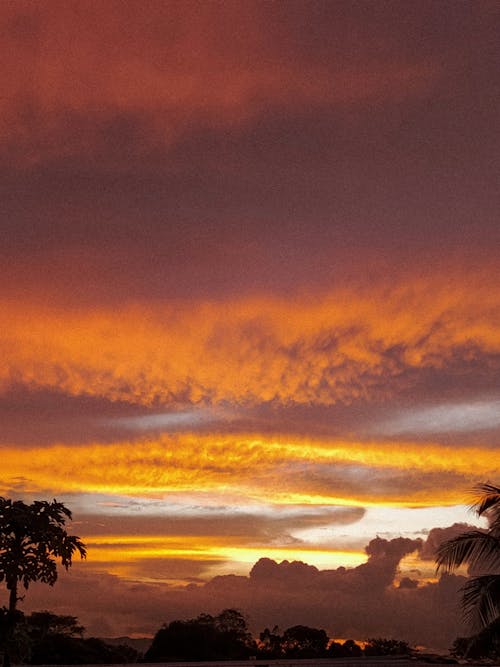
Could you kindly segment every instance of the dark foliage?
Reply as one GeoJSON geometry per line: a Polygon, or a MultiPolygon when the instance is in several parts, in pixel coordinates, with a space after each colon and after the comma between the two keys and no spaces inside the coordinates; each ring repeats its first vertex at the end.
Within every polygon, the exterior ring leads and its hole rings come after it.
{"type": "MultiPolygon", "coordinates": [[[[301,625],[295,625],[285,630],[282,634],[276,625],[272,630],[266,628],[260,633],[258,645],[254,642],[249,633],[245,619],[237,610],[229,609],[216,616],[203,614],[193,619],[185,620],[176,620],[163,626],[157,633],[144,657],[144,662],[203,661],[245,659],[252,655],[260,659],[315,659],[333,657],[360,657],[364,654],[361,646],[349,638],[344,643],[330,642],[325,630],[301,625]]],[[[373,655],[409,654],[409,650],[397,652],[395,648],[408,647],[407,643],[394,640],[372,640],[374,649],[373,655]]]]}
{"type": "Polygon", "coordinates": [[[60,634],[49,634],[42,640],[34,644],[31,657],[30,664],[113,664],[136,662],[137,654],[135,650],[128,646],[112,646],[97,638],[82,639],[60,634]]]}
{"type": "Polygon", "coordinates": [[[301,625],[296,625],[285,630],[282,641],[282,647],[284,655],[291,658],[317,658],[325,655],[328,642],[328,637],[325,630],[301,625]]]}
{"type": "Polygon", "coordinates": [[[465,617],[473,631],[481,631],[500,619],[500,487],[487,483],[477,485],[475,492],[476,499],[471,508],[479,515],[488,519],[489,527],[485,530],[470,530],[441,544],[436,553],[437,569],[447,572],[453,571],[463,565],[467,565],[474,576],[470,577],[463,590],[462,604],[465,617]]]}
{"type": "MultiPolygon", "coordinates": [[[[15,632],[11,640],[9,655],[14,662],[28,664],[100,664],[125,663],[136,662],[138,658],[137,651],[128,646],[112,646],[96,638],[82,638],[84,629],[73,616],[59,616],[48,611],[35,612],[26,617],[18,610],[15,632]]],[[[2,628],[1,620],[7,617],[8,611],[4,608],[0,618],[0,632],[2,628]]]]}
{"type": "Polygon", "coordinates": [[[39,581],[53,586],[57,579],[57,560],[67,569],[71,566],[74,553],[78,552],[82,558],[86,558],[86,549],[79,537],[68,534],[65,528],[66,521],[72,518],[71,512],[63,504],[56,501],[36,501],[29,505],[21,501],[14,501],[0,497],[0,582],[4,582],[9,593],[9,604],[2,633],[3,637],[4,664],[8,664],[12,655],[19,654],[23,651],[16,645],[20,640],[15,638],[18,619],[17,604],[19,600],[18,588],[21,584],[26,590],[32,582],[39,581]]]}
{"type": "Polygon", "coordinates": [[[57,615],[49,611],[41,611],[39,612],[34,612],[26,618],[26,623],[30,636],[36,640],[40,640],[50,634],[55,634],[74,637],[76,636],[81,637],[84,631],[84,627],[78,624],[77,618],[73,616],[57,615]]]}
{"type": "Polygon", "coordinates": [[[301,625],[297,625],[289,628],[281,635],[279,629],[276,625],[271,632],[268,627],[260,633],[259,640],[259,647],[258,656],[261,658],[316,658],[327,657],[328,636],[324,630],[301,625]]]}
{"type": "Polygon", "coordinates": [[[60,560],[62,565],[67,569],[71,566],[74,553],[78,552],[83,559],[86,555],[85,546],[77,536],[69,535],[65,529],[66,521],[72,518],[71,512],[60,502],[35,501],[30,506],[21,501],[14,501],[0,497],[0,582],[4,582],[10,593],[9,608],[12,612],[16,608],[18,584],[22,584],[27,589],[32,582],[37,581],[53,585],[57,579],[56,561],[60,560]]]}
{"type": "Polygon", "coordinates": [[[497,620],[489,625],[489,626],[479,633],[470,637],[460,637],[455,640],[451,649],[450,653],[457,658],[480,659],[485,658],[498,661],[500,658],[500,620],[497,620]]]}
{"type": "Polygon", "coordinates": [[[342,644],[342,648],[344,652],[344,657],[360,657],[364,651],[362,649],[357,643],[350,639],[348,639],[342,644]]]}
{"type": "Polygon", "coordinates": [[[274,626],[272,631],[267,627],[259,634],[259,656],[263,658],[276,659],[282,657],[282,643],[283,639],[279,632],[280,632],[278,626],[274,626]]]}
{"type": "Polygon", "coordinates": [[[412,651],[408,643],[400,640],[383,638],[370,638],[365,645],[364,652],[366,656],[411,655],[412,651]]]}
{"type": "Polygon", "coordinates": [[[177,620],[165,625],[156,633],[151,646],[144,656],[145,661],[156,662],[183,660],[235,660],[248,658],[249,655],[256,653],[256,646],[248,630],[246,620],[239,611],[232,609],[226,609],[216,617],[204,613],[196,618],[184,621],[177,620]]]}
{"type": "Polygon", "coordinates": [[[363,655],[363,649],[357,643],[350,639],[349,639],[342,643],[333,641],[329,644],[326,656],[332,658],[359,657],[363,655]]]}

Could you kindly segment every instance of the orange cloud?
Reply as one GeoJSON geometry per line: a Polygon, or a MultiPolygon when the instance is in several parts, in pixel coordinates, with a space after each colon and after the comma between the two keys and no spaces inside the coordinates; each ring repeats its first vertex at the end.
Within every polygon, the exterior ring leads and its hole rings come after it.
{"type": "Polygon", "coordinates": [[[455,362],[484,364],[490,370],[500,350],[500,292],[479,272],[464,279],[407,281],[393,287],[375,286],[364,291],[342,288],[321,297],[286,299],[255,297],[224,302],[160,303],[149,307],[127,306],[120,309],[66,310],[4,300],[1,305],[4,326],[0,336],[0,351],[3,361],[0,371],[0,381],[6,387],[13,381],[37,387],[55,388],[73,395],[90,395],[142,405],[163,405],[278,402],[328,405],[395,393],[412,382],[407,374],[428,369],[442,369],[455,362]]]}
{"type": "Polygon", "coordinates": [[[9,448],[2,451],[3,484],[12,486],[21,478],[26,490],[55,490],[59,493],[78,492],[113,494],[202,498],[204,494],[220,500],[233,496],[265,503],[297,503],[356,505],[382,504],[412,506],[435,504],[459,504],[462,500],[465,483],[492,475],[492,453],[490,449],[441,447],[430,444],[406,443],[391,444],[348,442],[320,442],[285,439],[269,439],[248,435],[196,435],[182,434],[177,436],[110,444],[97,444],[77,446],[61,445],[20,450],[9,448]],[[392,478],[398,470],[405,473],[405,485],[363,484],[363,470],[373,478],[385,472],[392,478]],[[350,479],[342,480],[342,470],[345,465],[357,466],[359,481],[354,489],[350,479]],[[448,482],[437,487],[433,483],[425,484],[425,476],[437,473],[448,482]],[[417,474],[420,484],[410,485],[410,477],[417,474]],[[470,460],[474,460],[474,474],[470,472],[470,460]],[[331,475],[334,465],[337,471],[333,482],[331,475]]]}

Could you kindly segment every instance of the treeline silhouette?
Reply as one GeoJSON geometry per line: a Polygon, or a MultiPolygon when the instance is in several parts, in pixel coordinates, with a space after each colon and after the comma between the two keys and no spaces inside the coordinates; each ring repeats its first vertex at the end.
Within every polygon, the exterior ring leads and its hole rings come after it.
{"type": "Polygon", "coordinates": [[[35,612],[26,616],[20,611],[16,611],[16,621],[15,632],[12,636],[8,611],[4,606],[0,611],[0,647],[13,663],[32,664],[91,664],[130,663],[137,662],[140,657],[135,649],[127,645],[115,646],[95,637],[83,638],[84,627],[78,624],[77,618],[72,616],[58,615],[48,611],[35,612]]]}
{"type": "Polygon", "coordinates": [[[406,642],[390,639],[370,639],[363,647],[351,639],[343,642],[330,641],[325,630],[301,625],[292,626],[281,633],[277,627],[264,629],[256,640],[249,631],[246,619],[240,611],[233,609],[224,609],[219,615],[201,614],[194,619],[176,620],[162,626],[155,635],[148,650],[142,655],[128,644],[114,645],[95,637],[83,638],[84,629],[74,616],[57,615],[48,611],[34,612],[27,616],[18,610],[15,637],[8,633],[8,611],[5,607],[0,610],[0,644],[5,650],[5,641],[11,642],[9,654],[12,662],[32,665],[47,664],[115,664],[147,662],[199,661],[294,658],[323,658],[358,657],[364,655],[411,655],[411,649],[406,642]]]}
{"type": "Polygon", "coordinates": [[[144,656],[144,662],[241,660],[253,657],[257,659],[351,657],[366,655],[411,655],[411,649],[406,642],[390,639],[369,639],[364,648],[352,640],[347,640],[342,643],[330,640],[325,630],[301,625],[292,626],[281,633],[276,626],[271,630],[267,627],[260,633],[258,641],[254,639],[249,631],[245,618],[240,611],[233,609],[226,609],[216,616],[202,614],[195,618],[186,620],[176,620],[164,625],[156,634],[149,649],[144,656]]]}

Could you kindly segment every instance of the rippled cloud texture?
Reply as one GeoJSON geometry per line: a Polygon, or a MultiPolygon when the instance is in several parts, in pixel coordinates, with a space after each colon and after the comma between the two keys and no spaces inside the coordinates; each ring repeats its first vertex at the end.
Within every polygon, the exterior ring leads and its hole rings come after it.
{"type": "Polygon", "coordinates": [[[36,589],[25,604],[77,615],[95,634],[151,634],[166,620],[238,605],[250,615],[252,626],[300,623],[323,626],[334,636],[390,635],[445,648],[461,630],[456,602],[462,576],[435,579],[432,554],[438,542],[474,520],[465,508],[467,490],[477,482],[500,478],[500,317],[498,195],[499,13],[498,4],[309,2],[58,2],[36,5],[20,0],[1,7],[0,187],[1,191],[0,334],[1,494],[25,499],[58,497],[75,511],[75,530],[89,544],[89,557],[49,592],[36,589]]]}

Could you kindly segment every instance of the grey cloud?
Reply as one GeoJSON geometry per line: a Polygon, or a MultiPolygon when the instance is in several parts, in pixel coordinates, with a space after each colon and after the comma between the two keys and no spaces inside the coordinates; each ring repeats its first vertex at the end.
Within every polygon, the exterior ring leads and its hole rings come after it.
{"type": "Polygon", "coordinates": [[[477,526],[473,526],[465,523],[456,523],[451,526],[440,528],[442,527],[435,527],[430,530],[424,543],[422,548],[421,555],[422,559],[425,559],[433,561],[435,558],[437,548],[444,542],[455,537],[460,534],[472,529],[477,530],[477,526]]]}
{"type": "MultiPolygon", "coordinates": [[[[2,423],[2,432],[0,436],[0,443],[27,445],[42,445],[67,441],[75,444],[99,440],[106,442],[120,436],[120,429],[110,429],[106,424],[125,418],[144,417],[144,410],[125,402],[107,400],[106,398],[85,395],[73,396],[57,389],[28,386],[21,383],[13,383],[0,392],[0,416],[2,423]]],[[[124,429],[123,433],[129,432],[124,429]]]]}
{"type": "Polygon", "coordinates": [[[437,405],[421,407],[417,406],[410,410],[395,414],[379,424],[375,423],[371,429],[372,433],[390,436],[404,434],[438,434],[442,432],[453,432],[460,431],[468,433],[480,430],[488,430],[497,428],[500,424],[500,399],[483,401],[473,400],[469,402],[448,403],[437,405]]]}
{"type": "MultiPolygon", "coordinates": [[[[425,420],[428,411],[433,412],[432,400],[438,401],[447,395],[455,409],[448,413],[443,405],[436,408],[446,423],[452,425],[458,405],[473,406],[478,394],[488,396],[482,403],[491,417],[498,402],[490,390],[495,376],[493,360],[484,358],[469,368],[466,360],[461,368],[460,397],[456,389],[456,375],[458,368],[451,368],[448,378],[446,368],[406,372],[400,367],[401,377],[378,378],[376,385],[380,391],[372,396],[360,396],[346,404],[340,401],[333,405],[295,404],[272,401],[256,404],[195,407],[189,401],[189,393],[171,398],[171,403],[159,411],[159,406],[148,408],[98,397],[68,395],[61,391],[15,384],[0,393],[0,416],[2,423],[0,442],[25,446],[50,444],[54,442],[82,443],[121,441],[142,433],[176,432],[186,430],[202,433],[259,433],[274,436],[278,433],[294,436],[345,438],[360,442],[377,439],[400,441],[401,434],[394,434],[394,421],[408,424],[416,410],[419,422],[425,420]]],[[[489,427],[472,433],[468,430],[432,432],[433,441],[456,446],[470,445],[471,436],[476,444],[493,447],[500,445],[500,429],[492,427],[491,421],[489,427]]],[[[407,431],[405,435],[413,441],[428,440],[431,428],[426,421],[420,430],[407,431]]],[[[384,477],[383,472],[373,470],[373,475],[384,477]]],[[[469,482],[456,480],[466,487],[469,482]]]]}
{"type": "Polygon", "coordinates": [[[300,541],[293,536],[293,532],[309,528],[346,525],[361,520],[365,512],[363,507],[330,507],[309,509],[305,508],[292,509],[286,508],[250,512],[233,508],[230,512],[215,508],[201,511],[180,512],[170,511],[166,508],[163,515],[150,515],[139,512],[135,515],[109,514],[90,515],[78,514],[78,531],[82,536],[89,535],[99,536],[119,534],[136,535],[139,541],[141,536],[150,535],[193,535],[204,537],[212,535],[232,537],[249,545],[289,544],[300,541]]]}

